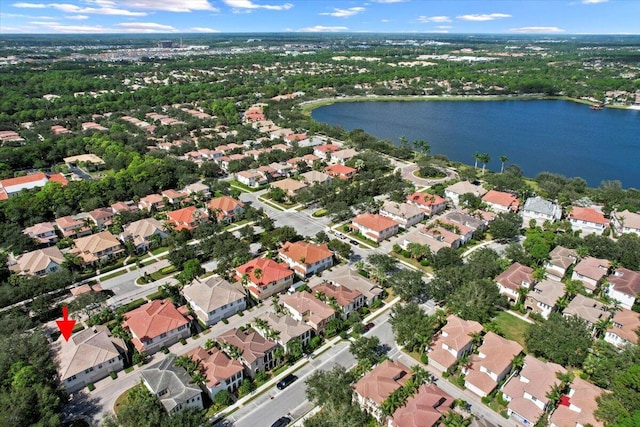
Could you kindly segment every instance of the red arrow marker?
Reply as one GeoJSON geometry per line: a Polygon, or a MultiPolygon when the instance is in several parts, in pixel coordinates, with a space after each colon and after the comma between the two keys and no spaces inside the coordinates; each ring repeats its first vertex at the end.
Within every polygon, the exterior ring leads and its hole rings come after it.
{"type": "Polygon", "coordinates": [[[66,341],[68,341],[72,333],[76,320],[68,319],[68,309],[67,305],[62,307],[63,316],[63,320],[56,320],[57,325],[66,341]]]}

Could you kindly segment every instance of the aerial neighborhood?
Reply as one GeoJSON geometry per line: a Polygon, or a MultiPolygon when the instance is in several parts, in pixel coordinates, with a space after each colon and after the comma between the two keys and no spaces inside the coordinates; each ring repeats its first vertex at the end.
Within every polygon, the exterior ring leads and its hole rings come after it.
{"type": "MultiPolygon", "coordinates": [[[[486,426],[626,427],[640,421],[636,375],[640,358],[640,196],[609,181],[590,189],[583,180],[545,172],[531,179],[502,153],[500,170],[489,170],[490,155],[471,149],[468,165],[450,160],[421,141],[395,143],[313,120],[304,108],[321,98],[402,93],[420,83],[400,65],[387,66],[375,59],[313,58],[319,45],[303,43],[265,51],[250,43],[218,52],[230,62],[219,66],[170,55],[177,69],[164,68],[164,59],[143,57],[131,63],[158,63],[156,71],[122,65],[101,56],[82,59],[123,67],[120,84],[135,102],[113,103],[119,93],[66,83],[72,97],[94,107],[93,111],[64,108],[72,115],[29,117],[10,127],[7,113],[0,121],[0,157],[1,279],[2,326],[26,337],[12,355],[0,354],[0,378],[15,399],[35,383],[56,398],[57,418],[48,425],[133,425],[131,419],[158,419],[157,425],[342,425],[399,427],[486,426]],[[26,152],[37,140],[60,143],[56,154],[26,152]],[[361,80],[321,80],[331,72],[372,76],[361,80]],[[75,325],[69,338],[58,327],[65,308],[75,325]],[[394,79],[373,80],[382,66],[399,69],[394,79]],[[170,95],[147,95],[147,85],[170,95]],[[32,379],[33,370],[47,373],[48,379],[32,379]],[[19,152],[5,163],[5,147],[19,152]],[[33,354],[47,354],[46,360],[34,360],[33,354]]],[[[636,102],[629,91],[606,91],[607,104],[636,102]]],[[[454,95],[459,82],[428,79],[439,91],[454,95]]],[[[485,53],[493,66],[513,52],[501,51],[485,53]]],[[[397,45],[380,40],[383,52],[403,52],[397,45]]],[[[521,56],[547,58],[531,48],[521,56]]],[[[154,55],[162,53],[170,41],[160,41],[154,55]]],[[[437,56],[432,66],[453,61],[437,56]]],[[[116,50],[127,57],[141,52],[116,50]]],[[[45,416],[39,402],[35,418],[45,416]]],[[[59,98],[43,98],[54,107],[59,98]]],[[[481,90],[469,83],[468,92],[481,90]]]]}

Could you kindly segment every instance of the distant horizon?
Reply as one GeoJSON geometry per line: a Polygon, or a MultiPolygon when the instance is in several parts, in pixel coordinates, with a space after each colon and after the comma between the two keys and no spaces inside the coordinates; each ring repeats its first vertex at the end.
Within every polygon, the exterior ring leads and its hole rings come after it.
{"type": "Polygon", "coordinates": [[[523,2],[519,0],[490,1],[486,0],[428,1],[424,0],[332,0],[323,2],[304,0],[67,0],[62,4],[51,0],[5,0],[0,15],[0,34],[145,34],[248,33],[382,33],[451,34],[640,35],[640,2],[619,0],[540,0],[523,2]]]}

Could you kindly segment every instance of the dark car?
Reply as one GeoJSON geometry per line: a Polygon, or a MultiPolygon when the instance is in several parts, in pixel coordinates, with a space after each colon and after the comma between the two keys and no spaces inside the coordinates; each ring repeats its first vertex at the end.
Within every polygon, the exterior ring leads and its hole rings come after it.
{"type": "Polygon", "coordinates": [[[375,325],[374,323],[370,322],[371,323],[367,323],[364,327],[364,331],[366,332],[373,328],[375,325]]]}
{"type": "Polygon", "coordinates": [[[359,245],[359,242],[355,240],[351,239],[350,242],[352,245],[357,246],[359,245]]]}
{"type": "Polygon", "coordinates": [[[282,390],[298,379],[298,377],[292,374],[289,374],[280,381],[278,382],[276,387],[280,390],[282,390]]]}
{"type": "Polygon", "coordinates": [[[281,417],[272,424],[271,427],[284,427],[288,426],[291,421],[291,419],[285,416],[284,416],[282,417],[281,417]]]}

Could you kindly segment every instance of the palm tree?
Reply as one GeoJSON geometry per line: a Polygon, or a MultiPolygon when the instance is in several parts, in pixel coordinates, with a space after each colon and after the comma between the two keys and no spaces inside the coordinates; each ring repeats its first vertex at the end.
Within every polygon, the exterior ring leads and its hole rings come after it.
{"type": "Polygon", "coordinates": [[[486,164],[490,162],[491,159],[488,153],[481,153],[478,160],[483,164],[482,171],[482,175],[484,176],[486,164]]]}
{"type": "Polygon", "coordinates": [[[253,272],[254,277],[259,281],[263,276],[263,272],[262,269],[258,268],[255,268],[255,270],[253,272]]]}
{"type": "Polygon", "coordinates": [[[500,155],[501,167],[501,172],[500,172],[502,175],[504,168],[504,164],[509,160],[507,156],[503,155],[501,157],[500,155]]]}
{"type": "Polygon", "coordinates": [[[475,160],[474,167],[474,169],[477,169],[477,165],[479,160],[482,155],[482,154],[479,153],[477,151],[473,156],[475,160]]]}
{"type": "Polygon", "coordinates": [[[281,313],[282,309],[279,303],[279,296],[278,294],[274,294],[272,298],[272,305],[277,314],[281,313]]]}
{"type": "Polygon", "coordinates": [[[594,327],[596,331],[596,336],[599,337],[603,335],[607,330],[613,326],[613,321],[609,318],[604,318],[597,321],[594,327]]]}

